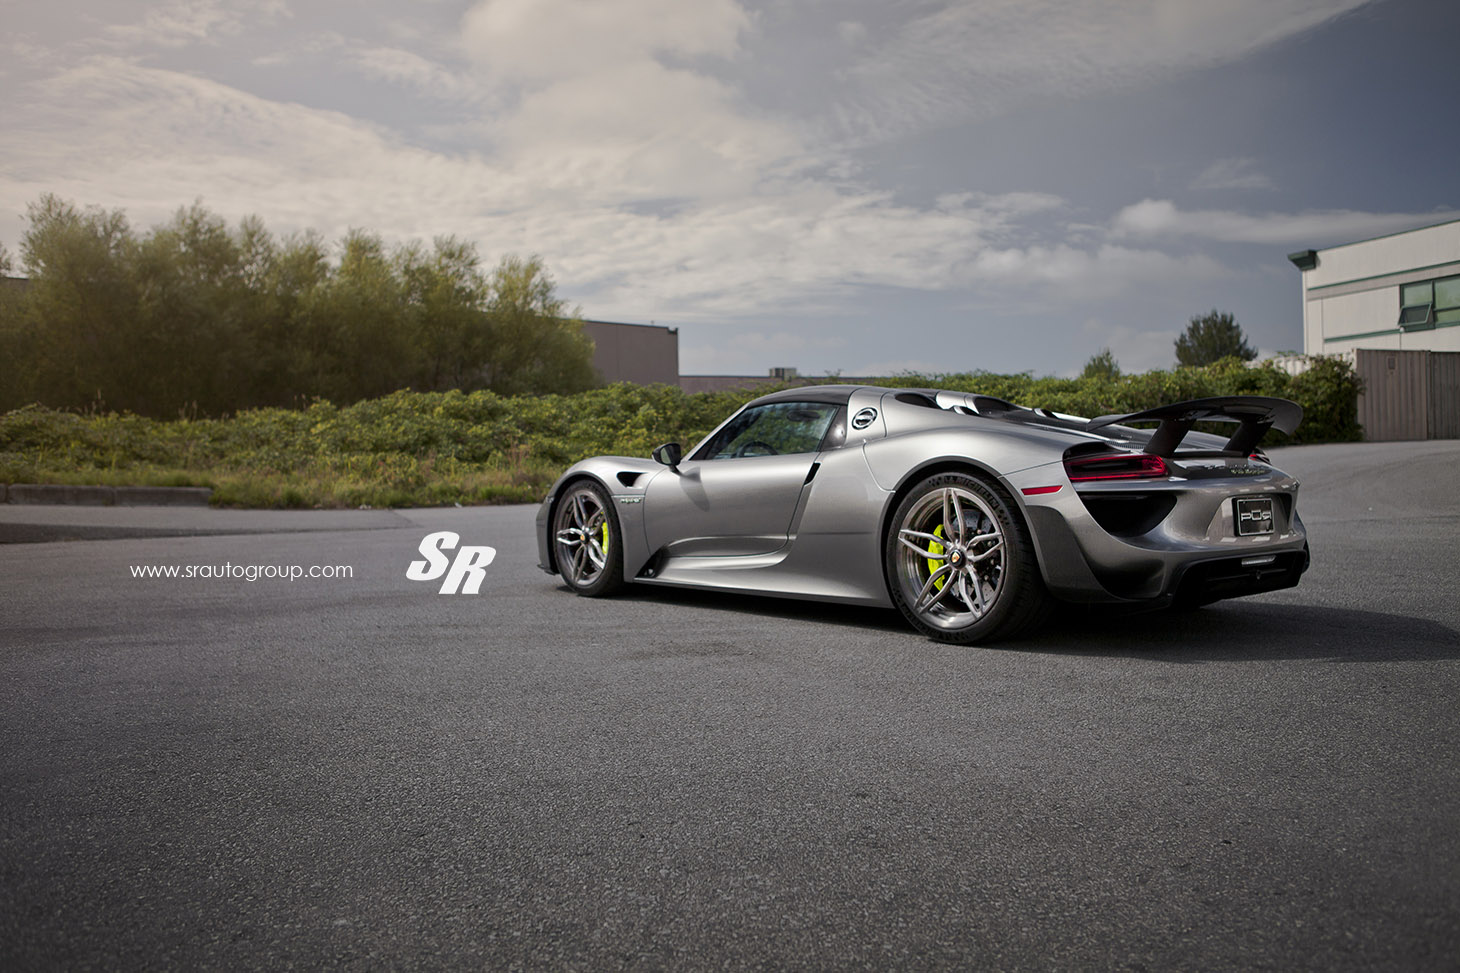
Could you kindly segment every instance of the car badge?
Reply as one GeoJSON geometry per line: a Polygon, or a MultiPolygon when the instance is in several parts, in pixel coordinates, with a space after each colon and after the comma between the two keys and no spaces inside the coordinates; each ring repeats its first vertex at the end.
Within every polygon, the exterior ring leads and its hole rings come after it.
{"type": "Polygon", "coordinates": [[[853,417],[851,425],[854,429],[861,430],[868,428],[874,422],[877,417],[877,410],[869,407],[861,410],[853,417]]]}

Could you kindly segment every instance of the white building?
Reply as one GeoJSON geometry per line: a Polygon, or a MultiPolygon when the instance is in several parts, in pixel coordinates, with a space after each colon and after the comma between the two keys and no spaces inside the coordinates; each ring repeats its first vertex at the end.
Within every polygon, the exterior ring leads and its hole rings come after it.
{"type": "Polygon", "coordinates": [[[1453,221],[1340,246],[1292,253],[1288,257],[1302,272],[1304,348],[1307,355],[1345,355],[1352,363],[1365,388],[1358,401],[1358,419],[1369,440],[1460,438],[1460,221],[1453,221]]]}
{"type": "Polygon", "coordinates": [[[1304,350],[1309,355],[1344,354],[1358,349],[1460,351],[1460,220],[1338,246],[1289,254],[1289,259],[1302,271],[1304,350]]]}

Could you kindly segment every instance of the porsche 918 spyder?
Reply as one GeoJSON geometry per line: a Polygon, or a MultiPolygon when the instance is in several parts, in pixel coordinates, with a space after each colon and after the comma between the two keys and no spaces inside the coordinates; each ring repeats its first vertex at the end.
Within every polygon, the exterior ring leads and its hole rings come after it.
{"type": "Polygon", "coordinates": [[[673,442],[654,449],[652,460],[613,456],[586,459],[567,470],[551,489],[536,518],[540,566],[583,596],[607,595],[629,581],[898,608],[916,629],[941,642],[972,643],[1015,637],[1047,617],[1052,602],[1193,605],[1296,585],[1310,562],[1305,532],[1296,510],[1298,481],[1268,464],[1258,445],[1270,428],[1291,434],[1303,411],[1288,400],[1250,396],[1198,399],[1131,414],[1087,419],[1018,405],[988,396],[931,389],[822,385],[778,391],[747,403],[687,453],[673,442]],[[1193,430],[1207,421],[1236,423],[1229,438],[1193,430]]]}

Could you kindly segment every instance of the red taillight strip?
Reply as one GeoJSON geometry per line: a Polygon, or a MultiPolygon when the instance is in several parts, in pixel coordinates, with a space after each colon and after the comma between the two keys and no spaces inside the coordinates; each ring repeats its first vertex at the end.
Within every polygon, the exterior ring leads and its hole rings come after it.
{"type": "Polygon", "coordinates": [[[1161,456],[1143,454],[1108,454],[1066,461],[1066,471],[1072,482],[1085,482],[1105,480],[1141,479],[1163,478],[1169,475],[1169,470],[1161,456]],[[1098,464],[1104,465],[1106,469],[1093,469],[1082,472],[1080,467],[1092,467],[1098,464]]]}
{"type": "Polygon", "coordinates": [[[1054,484],[1056,485],[1022,488],[1021,491],[1025,496],[1034,496],[1050,494],[1057,492],[1062,489],[1062,484],[1054,484]]]}

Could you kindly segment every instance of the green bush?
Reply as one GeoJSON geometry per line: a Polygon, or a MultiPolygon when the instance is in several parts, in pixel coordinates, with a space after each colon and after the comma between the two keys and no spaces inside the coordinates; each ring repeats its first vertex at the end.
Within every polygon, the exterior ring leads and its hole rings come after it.
{"type": "MultiPolygon", "coordinates": [[[[212,486],[215,504],[255,507],[322,506],[383,506],[518,502],[538,500],[561,470],[587,455],[612,454],[646,457],[655,445],[673,440],[690,447],[735,409],[768,389],[688,394],[673,386],[619,384],[570,395],[501,397],[489,391],[399,392],[341,407],[318,400],[301,409],[264,408],[242,411],[229,418],[160,420],[128,414],[86,415],[31,406],[0,415],[0,481],[212,486]]],[[[1318,357],[1304,374],[1294,377],[1270,365],[1250,368],[1234,358],[1209,366],[1113,377],[1064,378],[974,373],[933,376],[903,375],[877,382],[889,386],[934,387],[981,393],[1083,416],[1133,412],[1183,399],[1236,394],[1272,395],[1294,399],[1305,408],[1305,421],[1292,437],[1273,436],[1273,442],[1353,441],[1362,437],[1356,420],[1357,378],[1345,360],[1318,357]]]]}

